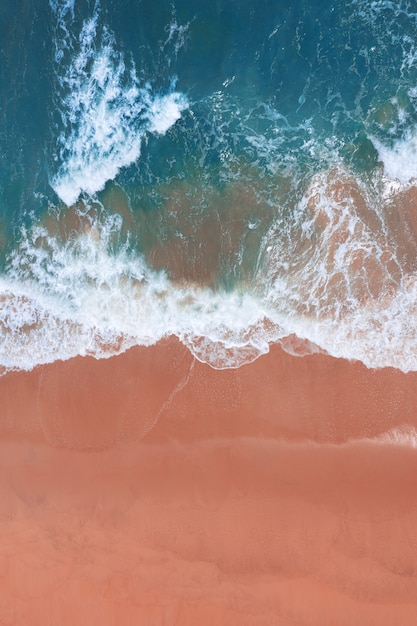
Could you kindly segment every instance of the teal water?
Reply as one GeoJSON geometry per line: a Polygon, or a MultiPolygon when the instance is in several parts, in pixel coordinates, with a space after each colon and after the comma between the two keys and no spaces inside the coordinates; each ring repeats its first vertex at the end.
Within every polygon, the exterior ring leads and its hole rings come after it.
{"type": "Polygon", "coordinates": [[[237,367],[265,353],[277,340],[292,352],[318,350],[361,361],[370,367],[393,366],[406,370],[417,370],[416,338],[417,196],[414,185],[417,174],[417,4],[399,1],[293,2],[241,0],[154,2],[147,0],[62,0],[15,2],[3,0],[0,7],[0,364],[6,372],[85,353],[104,358],[137,344],[149,345],[173,333],[200,359],[216,367],[237,367]]]}

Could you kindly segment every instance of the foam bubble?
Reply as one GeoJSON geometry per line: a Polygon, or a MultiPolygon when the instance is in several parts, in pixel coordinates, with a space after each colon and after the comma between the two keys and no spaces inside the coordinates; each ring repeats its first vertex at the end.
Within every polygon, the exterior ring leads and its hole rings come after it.
{"type": "Polygon", "coordinates": [[[150,98],[146,115],[149,121],[149,131],[163,134],[180,119],[182,111],[184,111],[188,106],[188,102],[184,95],[176,92],[163,96],[156,96],[152,99],[150,98]]]}
{"type": "Polygon", "coordinates": [[[374,145],[378,153],[379,159],[383,162],[385,173],[389,178],[398,180],[404,184],[417,178],[417,131],[414,129],[407,131],[402,139],[398,140],[390,147],[385,145],[375,137],[371,138],[374,145]]]}

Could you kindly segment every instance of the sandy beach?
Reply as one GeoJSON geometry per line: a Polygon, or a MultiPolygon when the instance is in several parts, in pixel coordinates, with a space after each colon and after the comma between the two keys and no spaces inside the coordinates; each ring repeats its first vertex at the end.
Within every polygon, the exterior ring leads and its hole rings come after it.
{"type": "Polygon", "coordinates": [[[116,0],[0,1],[0,626],[417,626],[417,3],[408,1],[271,2],[116,0]]]}
{"type": "Polygon", "coordinates": [[[417,607],[417,437],[417,374],[404,374],[395,370],[368,370],[362,365],[319,355],[294,358],[275,346],[269,354],[238,370],[216,371],[196,361],[178,341],[171,338],[151,348],[136,348],[118,357],[99,361],[86,357],[39,367],[31,372],[10,373],[0,379],[1,417],[0,465],[0,624],[80,626],[99,625],[261,626],[268,625],[406,626],[414,624],[417,607]]]}

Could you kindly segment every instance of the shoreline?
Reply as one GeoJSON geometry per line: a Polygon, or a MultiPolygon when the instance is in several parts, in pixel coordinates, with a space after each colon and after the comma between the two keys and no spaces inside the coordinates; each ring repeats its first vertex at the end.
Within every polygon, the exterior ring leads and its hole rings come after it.
{"type": "Polygon", "coordinates": [[[277,344],[271,346],[270,352],[250,363],[235,369],[217,370],[197,360],[177,338],[169,337],[150,347],[138,346],[118,355],[103,359],[85,356],[38,366],[30,371],[13,371],[0,377],[1,414],[0,433],[14,432],[31,434],[53,445],[72,449],[101,450],[119,443],[145,437],[149,443],[165,438],[180,424],[187,427],[180,434],[180,439],[187,441],[214,435],[216,430],[223,435],[255,436],[259,434],[283,440],[342,444],[352,440],[373,439],[394,429],[402,429],[406,439],[417,426],[417,372],[404,373],[394,368],[369,369],[359,361],[349,361],[320,353],[295,356],[286,352],[277,344]]]}
{"type": "Polygon", "coordinates": [[[105,625],[133,623],[230,626],[279,624],[385,626],[414,624],[417,593],[417,453],[412,435],[417,429],[417,374],[404,374],[396,370],[367,370],[364,366],[319,354],[294,358],[273,345],[270,353],[239,369],[218,371],[195,361],[186,348],[172,338],[149,348],[134,348],[122,355],[99,361],[87,356],[39,367],[30,372],[12,372],[0,379],[0,520],[3,531],[0,540],[0,579],[6,600],[0,600],[0,621],[40,626],[48,619],[63,626],[96,622],[105,625]]]}

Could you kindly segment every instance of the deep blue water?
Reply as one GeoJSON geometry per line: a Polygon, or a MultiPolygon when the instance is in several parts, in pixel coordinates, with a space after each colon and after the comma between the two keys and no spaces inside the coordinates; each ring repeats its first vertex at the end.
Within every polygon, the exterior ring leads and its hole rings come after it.
{"type": "Polygon", "coordinates": [[[312,348],[361,360],[371,367],[389,365],[416,370],[414,305],[417,294],[414,279],[417,266],[414,185],[417,174],[417,6],[414,2],[352,0],[345,2],[212,1],[88,0],[2,1],[0,8],[0,244],[2,268],[0,279],[0,361],[7,368],[30,368],[38,363],[85,353],[100,356],[175,333],[198,357],[217,367],[239,366],[268,350],[268,344],[296,335],[312,348]]]}

